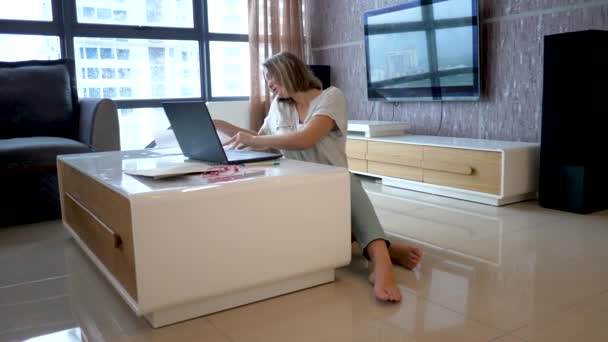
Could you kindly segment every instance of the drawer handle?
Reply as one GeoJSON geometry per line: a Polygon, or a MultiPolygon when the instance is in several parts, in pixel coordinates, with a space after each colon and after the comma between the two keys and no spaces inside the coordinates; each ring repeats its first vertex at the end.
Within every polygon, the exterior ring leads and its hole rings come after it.
{"type": "Polygon", "coordinates": [[[113,233],[114,243],[114,247],[118,249],[121,249],[123,243],[121,238],[119,234],[113,233]]]}
{"type": "Polygon", "coordinates": [[[104,229],[112,238],[114,242],[114,248],[121,249],[123,244],[122,237],[121,239],[120,235],[115,232],[108,227],[100,221],[101,224],[104,229]]]}
{"type": "Polygon", "coordinates": [[[112,238],[114,242],[114,248],[121,249],[123,245],[123,241],[119,234],[116,233],[103,222],[87,208],[85,207],[78,201],[75,198],[72,194],[66,192],[65,195],[73,202],[77,205],[83,210],[87,212],[90,216],[98,222],[105,232],[109,234],[112,238]]]}
{"type": "Polygon", "coordinates": [[[466,165],[462,165],[444,162],[423,161],[423,168],[436,171],[440,171],[464,175],[472,175],[474,171],[473,167],[466,165]]]}

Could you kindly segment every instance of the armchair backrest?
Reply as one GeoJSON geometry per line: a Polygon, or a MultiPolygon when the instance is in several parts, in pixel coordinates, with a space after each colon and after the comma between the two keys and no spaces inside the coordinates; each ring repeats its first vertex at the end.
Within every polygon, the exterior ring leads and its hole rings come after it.
{"type": "Polygon", "coordinates": [[[46,136],[64,137],[73,139],[78,137],[79,114],[74,61],[70,59],[59,59],[61,60],[40,61],[0,62],[0,139],[19,137],[46,136]]]}

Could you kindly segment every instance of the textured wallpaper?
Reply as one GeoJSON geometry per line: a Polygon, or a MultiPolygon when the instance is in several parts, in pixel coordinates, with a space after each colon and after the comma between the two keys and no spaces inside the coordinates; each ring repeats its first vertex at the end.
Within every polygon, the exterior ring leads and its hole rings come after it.
{"type": "Polygon", "coordinates": [[[543,35],[591,29],[608,30],[608,0],[480,0],[480,47],[482,99],[475,102],[409,102],[387,103],[367,100],[362,15],[364,11],[406,2],[393,0],[311,0],[312,52],[313,63],[332,66],[332,84],[342,89],[346,96],[349,106],[349,118],[356,119],[407,121],[411,126],[410,133],[418,134],[535,142],[539,142],[542,106],[543,35]]]}

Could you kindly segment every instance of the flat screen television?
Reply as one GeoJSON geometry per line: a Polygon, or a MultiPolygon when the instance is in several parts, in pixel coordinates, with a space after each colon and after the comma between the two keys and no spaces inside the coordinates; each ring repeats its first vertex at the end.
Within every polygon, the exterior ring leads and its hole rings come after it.
{"type": "Polygon", "coordinates": [[[393,6],[369,11],[363,15],[367,72],[367,91],[369,100],[398,101],[421,101],[480,100],[478,0],[416,0],[393,6]]]}

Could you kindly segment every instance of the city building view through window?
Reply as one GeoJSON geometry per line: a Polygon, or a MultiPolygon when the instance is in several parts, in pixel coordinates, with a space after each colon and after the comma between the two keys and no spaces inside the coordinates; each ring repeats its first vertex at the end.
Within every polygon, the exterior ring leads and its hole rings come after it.
{"type": "Polygon", "coordinates": [[[78,97],[110,98],[116,101],[119,111],[122,150],[141,149],[151,142],[155,131],[169,126],[160,104],[165,99],[242,100],[249,96],[249,83],[242,77],[249,74],[249,53],[247,39],[247,0],[21,0],[1,7],[0,18],[15,21],[20,20],[39,23],[39,34],[14,32],[0,32],[0,45],[12,48],[0,50],[0,61],[49,60],[66,57],[75,59],[78,97]],[[53,18],[53,7],[71,5],[73,9],[72,18],[53,18]],[[70,32],[64,32],[64,21],[77,23],[70,32]],[[63,39],[72,41],[62,49],[63,39]]]}

